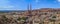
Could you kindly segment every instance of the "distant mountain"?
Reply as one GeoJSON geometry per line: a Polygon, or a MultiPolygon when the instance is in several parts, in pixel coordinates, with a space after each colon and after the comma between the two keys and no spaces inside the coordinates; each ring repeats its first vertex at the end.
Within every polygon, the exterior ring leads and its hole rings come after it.
{"type": "MultiPolygon", "coordinates": [[[[4,12],[2,13],[7,12],[24,12],[28,10],[0,10],[0,12],[4,12]]],[[[55,11],[53,10],[58,11],[60,11],[60,7],[59,9],[47,8],[43,8],[39,9],[36,9],[31,11],[41,10],[39,11],[44,10],[50,10],[55,11]]]]}
{"type": "Polygon", "coordinates": [[[0,12],[26,12],[23,10],[0,10],[0,12]]]}

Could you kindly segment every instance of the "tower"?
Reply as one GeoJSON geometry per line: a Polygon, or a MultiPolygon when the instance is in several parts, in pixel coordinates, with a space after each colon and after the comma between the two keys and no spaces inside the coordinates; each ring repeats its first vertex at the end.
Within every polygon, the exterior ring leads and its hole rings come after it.
{"type": "Polygon", "coordinates": [[[28,5],[28,11],[32,11],[32,7],[30,3],[28,5]]]}
{"type": "Polygon", "coordinates": [[[28,10],[29,15],[27,16],[31,17],[32,15],[32,8],[31,3],[29,3],[27,8],[28,10]]]}
{"type": "MultiPolygon", "coordinates": [[[[32,7],[30,3],[29,3],[27,7],[29,15],[28,13],[28,17],[30,17],[28,19],[32,17],[32,7]]],[[[29,24],[32,24],[32,21],[28,20],[27,23],[29,22],[29,24]]]]}

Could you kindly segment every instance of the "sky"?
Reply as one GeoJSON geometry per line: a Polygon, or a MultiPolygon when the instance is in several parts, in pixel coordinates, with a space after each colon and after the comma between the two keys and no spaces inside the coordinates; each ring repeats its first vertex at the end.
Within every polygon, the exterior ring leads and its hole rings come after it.
{"type": "Polygon", "coordinates": [[[28,4],[31,3],[32,7],[32,9],[36,9],[45,8],[60,8],[60,0],[0,0],[0,10],[27,10],[28,4]]]}

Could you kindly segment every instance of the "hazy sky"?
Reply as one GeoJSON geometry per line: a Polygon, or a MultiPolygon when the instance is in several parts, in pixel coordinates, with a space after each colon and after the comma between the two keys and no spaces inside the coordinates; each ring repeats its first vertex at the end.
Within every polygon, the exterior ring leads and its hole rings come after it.
{"type": "Polygon", "coordinates": [[[28,3],[31,3],[32,5],[32,9],[45,8],[60,8],[60,0],[0,0],[0,10],[26,10],[28,6],[28,3]]]}

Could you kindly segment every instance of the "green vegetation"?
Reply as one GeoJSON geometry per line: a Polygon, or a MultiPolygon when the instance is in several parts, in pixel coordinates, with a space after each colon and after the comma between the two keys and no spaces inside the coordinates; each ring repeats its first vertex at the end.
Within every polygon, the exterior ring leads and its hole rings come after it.
{"type": "Polygon", "coordinates": [[[48,19],[52,22],[54,23],[52,24],[55,24],[56,19],[55,21],[56,17],[57,16],[53,16],[52,19],[48,19]]]}
{"type": "Polygon", "coordinates": [[[26,20],[26,17],[22,17],[23,20],[26,20]]]}
{"type": "Polygon", "coordinates": [[[22,17],[21,19],[20,16],[17,20],[19,21],[24,20],[25,22],[26,18],[27,17],[22,17]]]}
{"type": "Polygon", "coordinates": [[[56,18],[56,16],[51,17],[54,18],[56,18]]]}
{"type": "Polygon", "coordinates": [[[20,17],[16,20],[20,21],[22,19],[20,17]]]}

